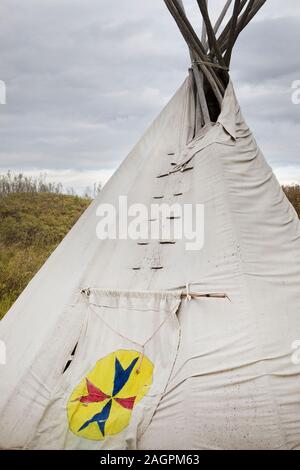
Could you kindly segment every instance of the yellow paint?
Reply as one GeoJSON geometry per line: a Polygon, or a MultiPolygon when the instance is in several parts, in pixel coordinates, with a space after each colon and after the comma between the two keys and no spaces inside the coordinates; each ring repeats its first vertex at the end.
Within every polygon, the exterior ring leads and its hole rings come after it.
{"type": "Polygon", "coordinates": [[[94,367],[75,388],[68,401],[67,406],[67,410],[69,425],[72,432],[77,436],[91,440],[104,440],[106,436],[118,434],[126,428],[130,422],[131,416],[133,410],[126,409],[114,400],[114,398],[123,398],[136,397],[134,404],[135,406],[147,393],[152,383],[153,371],[154,367],[150,360],[144,356],[139,352],[131,350],[118,350],[99,360],[94,367]],[[101,402],[84,404],[77,399],[88,394],[86,383],[86,377],[96,387],[100,389],[102,392],[111,397],[113,392],[115,372],[115,363],[116,357],[119,361],[125,370],[137,356],[139,359],[133,369],[127,382],[117,395],[112,398],[112,405],[110,413],[105,425],[105,436],[103,436],[97,423],[93,422],[84,429],[80,431],[79,430],[83,424],[102,411],[105,406],[109,402],[109,398],[101,402]]]}

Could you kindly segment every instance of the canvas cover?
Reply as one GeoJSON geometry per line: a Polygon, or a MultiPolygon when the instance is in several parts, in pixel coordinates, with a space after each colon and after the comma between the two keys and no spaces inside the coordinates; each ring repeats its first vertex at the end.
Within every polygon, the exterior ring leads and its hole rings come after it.
{"type": "MultiPolygon", "coordinates": [[[[243,118],[230,83],[226,92],[218,122],[206,133],[194,137],[195,111],[192,83],[189,77],[103,190],[17,301],[0,325],[0,337],[7,344],[7,366],[1,366],[0,414],[1,418],[0,443],[1,448],[15,448],[52,446],[62,448],[91,448],[95,443],[70,435],[66,418],[68,394],[86,378],[99,359],[124,348],[124,339],[114,337],[112,348],[105,343],[92,347],[80,365],[80,351],[75,352],[74,361],[64,378],[62,372],[70,352],[82,334],[82,315],[65,315],[82,288],[110,289],[116,292],[162,292],[181,289],[187,285],[196,292],[225,292],[230,299],[201,298],[183,301],[178,311],[180,338],[175,364],[162,367],[163,381],[169,376],[164,394],[151,410],[156,409],[151,419],[138,415],[144,431],[131,440],[119,434],[104,443],[99,439],[98,446],[117,448],[135,446],[142,449],[300,449],[300,367],[291,360],[293,343],[300,338],[300,222],[264,158],[243,118]],[[100,203],[110,203],[117,207],[119,195],[128,196],[128,204],[137,203],[149,205],[158,197],[169,203],[204,204],[204,248],[197,251],[186,251],[186,240],[177,240],[175,244],[163,245],[154,240],[142,247],[135,240],[99,240],[96,236],[97,219],[96,210],[100,203]],[[175,166],[179,164],[178,171],[163,178],[157,178],[175,166]],[[191,171],[180,171],[187,161],[191,171]]],[[[164,350],[164,344],[153,344],[153,350],[147,354],[157,371],[157,362],[164,350]]],[[[175,344],[178,332],[174,327],[168,340],[175,344]]],[[[141,325],[139,334],[145,334],[146,326],[141,325]]],[[[124,432],[131,436],[130,423],[124,432]]],[[[124,369],[131,365],[124,359],[124,369]]],[[[90,392],[85,387],[82,396],[90,392]]]]}
{"type": "Polygon", "coordinates": [[[61,376],[56,388],[45,403],[45,411],[39,424],[37,431],[28,444],[28,448],[60,449],[136,449],[138,437],[142,436],[150,422],[169,380],[177,354],[179,339],[179,326],[176,314],[181,301],[180,292],[133,292],[109,291],[92,289],[88,297],[80,296],[77,301],[65,314],[71,316],[78,315],[82,317],[82,332],[79,338],[73,361],[61,376]]]}

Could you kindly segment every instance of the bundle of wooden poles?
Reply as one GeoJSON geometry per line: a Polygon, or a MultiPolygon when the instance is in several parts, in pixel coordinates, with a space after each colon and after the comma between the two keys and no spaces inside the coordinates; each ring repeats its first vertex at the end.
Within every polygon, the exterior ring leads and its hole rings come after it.
{"type": "Polygon", "coordinates": [[[201,126],[210,126],[212,122],[215,122],[219,114],[223,99],[224,94],[229,81],[229,70],[233,48],[239,35],[242,31],[250,22],[266,1],[267,0],[228,0],[215,24],[212,24],[208,8],[208,0],[196,0],[199,7],[203,23],[201,40],[198,36],[186,15],[182,0],[164,0],[166,5],[176,22],[189,48],[192,64],[192,68],[199,102],[198,102],[201,118],[201,126]],[[219,32],[222,25],[223,31],[219,32]]]}

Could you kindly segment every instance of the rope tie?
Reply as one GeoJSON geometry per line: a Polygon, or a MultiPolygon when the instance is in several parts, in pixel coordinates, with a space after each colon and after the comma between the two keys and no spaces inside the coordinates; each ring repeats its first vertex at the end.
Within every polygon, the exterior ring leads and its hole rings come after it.
{"type": "Polygon", "coordinates": [[[143,349],[138,361],[137,365],[136,374],[140,374],[142,363],[144,358],[145,350],[144,352],[144,347],[143,345],[143,349]]]}
{"type": "Polygon", "coordinates": [[[161,329],[174,312],[171,311],[170,310],[164,319],[158,326],[151,335],[143,344],[123,335],[118,331],[109,325],[99,313],[95,311],[92,307],[100,308],[102,307],[95,304],[91,304],[89,300],[90,294],[90,289],[84,289],[80,292],[84,297],[86,305],[92,312],[96,313],[97,316],[102,322],[105,326],[118,336],[127,341],[138,346],[141,350],[141,354],[139,358],[138,365],[136,370],[136,374],[140,373],[145,353],[145,348],[148,343],[152,340],[161,329]]]}
{"type": "Polygon", "coordinates": [[[190,293],[190,288],[189,283],[186,283],[186,297],[185,301],[188,302],[192,300],[192,297],[190,293]]]}
{"type": "Polygon", "coordinates": [[[226,70],[224,71],[228,71],[230,70],[229,67],[220,65],[212,62],[207,61],[203,61],[199,59],[195,59],[192,61],[192,65],[203,65],[214,68],[219,69],[226,70]]]}

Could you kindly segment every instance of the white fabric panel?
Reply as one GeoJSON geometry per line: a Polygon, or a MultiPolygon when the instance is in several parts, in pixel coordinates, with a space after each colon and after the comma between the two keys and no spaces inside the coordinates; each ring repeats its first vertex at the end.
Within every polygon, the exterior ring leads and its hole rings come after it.
{"type": "Polygon", "coordinates": [[[300,224],[294,210],[284,195],[271,170],[266,163],[242,117],[230,86],[224,101],[224,111],[218,120],[231,134],[232,146],[222,144],[220,135],[217,142],[204,146],[210,141],[209,134],[202,140],[203,146],[195,145],[193,184],[183,202],[205,202],[205,244],[202,253],[184,253],[184,257],[174,256],[174,264],[167,266],[173,273],[177,273],[176,264],[181,267],[180,274],[182,280],[199,280],[198,288],[205,292],[218,291],[227,293],[232,301],[203,299],[184,304],[180,311],[181,339],[179,353],[169,385],[151,424],[139,445],[141,449],[300,449],[300,366],[293,364],[291,358],[293,342],[300,337],[300,224]],[[156,440],[157,432],[161,433],[162,439],[156,440]]]}
{"type": "Polygon", "coordinates": [[[70,328],[70,318],[66,313],[75,296],[83,287],[90,286],[131,289],[142,289],[150,283],[146,280],[138,282],[135,274],[131,269],[136,254],[141,252],[134,242],[124,240],[119,242],[111,240],[101,241],[96,237],[96,209],[99,203],[110,203],[117,206],[119,195],[136,194],[135,199],[139,203],[139,194],[133,189],[143,181],[141,189],[151,201],[153,194],[151,186],[147,187],[144,180],[155,179],[156,171],[151,162],[160,160],[165,154],[181,147],[187,140],[192,128],[193,104],[188,78],[161,114],[155,121],[104,188],[96,201],[91,205],[27,287],[0,324],[0,337],[7,345],[7,364],[0,367],[0,415],[3,426],[0,430],[0,448],[22,448],[34,430],[44,410],[46,401],[41,399],[46,390],[52,390],[57,384],[58,376],[52,372],[52,367],[59,363],[60,371],[74,343],[74,338],[79,337],[81,326],[80,320],[70,328]]]}
{"type": "MultiPolygon", "coordinates": [[[[166,388],[177,354],[179,339],[179,325],[176,314],[181,301],[181,292],[122,292],[97,290],[93,289],[88,300],[80,299],[72,308],[71,316],[77,311],[85,314],[85,326],[79,340],[75,356],[70,366],[60,378],[55,389],[49,398],[47,406],[36,432],[26,447],[33,449],[88,449],[92,450],[107,449],[136,449],[137,440],[145,431],[166,388]],[[119,350],[133,351],[134,355],[141,358],[141,363],[136,363],[130,377],[134,387],[138,374],[137,370],[140,364],[141,375],[146,357],[154,365],[152,384],[149,390],[139,403],[134,406],[128,427],[114,437],[109,435],[102,441],[85,439],[74,434],[69,428],[66,409],[71,395],[76,385],[94,368],[97,361],[119,350]]],[[[100,382],[102,391],[112,396],[113,381],[105,382],[106,377],[97,377],[100,382]]],[[[90,416],[101,411],[108,400],[97,403],[95,407],[90,404],[80,406],[91,406],[92,410],[90,416]]],[[[118,419],[123,410],[117,403],[114,417],[118,419]]],[[[82,411],[76,408],[75,413],[82,411]]],[[[88,426],[98,426],[92,423],[88,426]]]]}
{"type": "Polygon", "coordinates": [[[1,368],[0,411],[1,415],[0,446],[4,448],[22,447],[35,432],[37,424],[48,405],[49,393],[56,389],[63,365],[83,327],[84,319],[81,313],[73,317],[67,312],[75,294],[83,287],[93,287],[142,291],[161,291],[185,286],[187,282],[199,282],[192,289],[203,292],[226,292],[231,299],[199,299],[183,304],[179,312],[181,332],[180,346],[170,381],[150,424],[138,444],[139,448],[240,449],[280,448],[287,449],[300,447],[300,366],[291,362],[292,343],[300,338],[300,223],[294,210],[287,200],[243,119],[231,85],[227,89],[218,123],[204,136],[192,139],[195,112],[190,80],[187,80],[88,210],[24,292],[0,325],[0,339],[7,341],[8,365],[1,368]],[[119,195],[128,196],[128,203],[152,204],[155,196],[165,196],[159,202],[205,204],[205,248],[196,252],[186,251],[185,240],[177,241],[175,245],[161,245],[153,240],[146,246],[138,246],[135,240],[111,240],[99,241],[96,237],[96,209],[99,203],[118,204],[119,195]],[[193,170],[185,173],[179,172],[160,179],[156,177],[172,168],[171,163],[187,161],[193,170]],[[156,272],[150,268],[159,264],[164,268],[156,272]]]}

